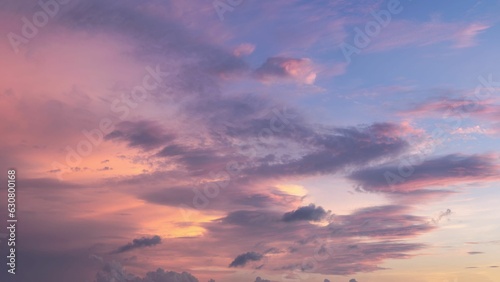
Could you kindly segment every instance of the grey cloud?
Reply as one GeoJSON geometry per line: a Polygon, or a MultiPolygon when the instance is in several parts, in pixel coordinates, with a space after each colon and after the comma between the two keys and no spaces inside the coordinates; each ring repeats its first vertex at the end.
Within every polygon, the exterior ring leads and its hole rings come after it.
{"type": "Polygon", "coordinates": [[[319,206],[317,207],[313,204],[308,205],[310,206],[306,206],[298,208],[298,209],[291,212],[288,212],[284,214],[282,220],[286,222],[299,221],[320,221],[325,218],[328,214],[323,208],[319,206]]]}
{"type": "MultiPolygon", "coordinates": [[[[423,189],[414,190],[410,191],[394,191],[386,192],[389,197],[395,198],[396,201],[410,204],[415,203],[428,202],[426,201],[444,198],[454,194],[458,192],[445,189],[427,189],[423,187],[423,189]]],[[[366,192],[361,188],[357,188],[356,191],[361,192],[366,192]]]]}
{"type": "MultiPolygon", "coordinates": [[[[325,256],[325,260],[320,263],[310,264],[303,264],[303,256],[312,250],[308,248],[306,253],[296,254],[296,263],[283,266],[281,270],[294,270],[309,271],[314,267],[316,273],[339,275],[350,275],[361,272],[369,272],[385,269],[377,265],[382,261],[389,259],[403,259],[411,257],[410,252],[422,249],[426,246],[422,244],[400,243],[387,241],[368,243],[360,243],[359,241],[354,244],[350,244],[350,239],[340,243],[331,243],[324,246],[325,251],[328,256],[325,256]]],[[[317,244],[313,244],[312,248],[317,248],[317,244]]]]}
{"type": "Polygon", "coordinates": [[[225,217],[219,220],[222,222],[231,225],[238,225],[248,227],[252,226],[255,228],[258,226],[264,226],[271,225],[278,220],[277,214],[269,211],[264,212],[260,211],[252,211],[240,210],[238,211],[231,212],[225,217]]]}
{"type": "Polygon", "coordinates": [[[150,150],[175,140],[175,135],[171,133],[166,132],[157,122],[143,120],[133,122],[129,121],[123,122],[117,125],[117,129],[105,136],[105,139],[110,140],[114,140],[126,142],[129,147],[133,147],[140,148],[144,150],[150,150]]]}
{"type": "Polygon", "coordinates": [[[471,252],[466,252],[470,255],[475,255],[484,254],[484,252],[476,251],[469,251],[471,252]]]}
{"type": "Polygon", "coordinates": [[[306,221],[289,224],[282,221],[282,214],[271,210],[239,211],[231,212],[225,217],[202,225],[207,230],[206,237],[216,239],[227,246],[229,238],[240,238],[241,242],[230,246],[237,248],[254,248],[258,254],[264,254],[272,247],[281,249],[294,250],[286,253],[287,261],[296,262],[289,265],[280,265],[280,260],[274,260],[274,256],[269,256],[266,266],[270,269],[286,270],[307,269],[307,265],[302,266],[303,259],[319,247],[321,251],[320,255],[326,259],[317,265],[316,272],[326,274],[347,275],[359,272],[369,272],[382,269],[376,265],[388,259],[402,259],[412,257],[411,252],[425,248],[425,244],[409,243],[402,243],[401,240],[413,238],[418,235],[432,230],[437,227],[428,223],[428,218],[409,215],[410,208],[402,206],[383,206],[361,209],[350,215],[332,217],[333,223],[328,226],[319,226],[306,221]],[[371,243],[365,243],[367,237],[371,243]],[[271,244],[263,244],[259,242],[268,242],[271,244]]]}
{"type": "Polygon", "coordinates": [[[313,128],[306,128],[302,127],[294,132],[286,138],[294,140],[299,144],[306,142],[302,146],[309,150],[302,155],[283,162],[271,164],[264,164],[248,169],[246,173],[258,175],[262,177],[276,177],[294,175],[306,175],[329,174],[334,173],[350,165],[357,166],[364,166],[371,161],[379,159],[383,157],[395,157],[399,155],[407,149],[409,144],[398,134],[396,130],[399,126],[391,124],[375,124],[368,126],[317,130],[313,128]]]}
{"type": "Polygon", "coordinates": [[[186,208],[194,209],[217,210],[231,210],[249,208],[249,207],[256,208],[283,207],[293,203],[297,203],[301,200],[299,196],[291,195],[282,192],[275,189],[269,189],[269,193],[252,192],[253,187],[248,187],[235,181],[228,187],[226,182],[211,183],[218,186],[199,185],[190,187],[188,186],[180,186],[157,189],[154,191],[144,193],[140,190],[139,197],[149,202],[163,205],[176,207],[180,205],[186,208]],[[212,194],[217,188],[220,192],[214,196],[212,194]],[[233,190],[228,188],[233,187],[233,190]],[[236,187],[240,189],[234,189],[236,187]]]}
{"type": "Polygon", "coordinates": [[[185,148],[181,146],[176,144],[172,144],[165,147],[159,152],[156,154],[159,156],[164,157],[173,156],[177,156],[186,153],[188,150],[185,148]]]}
{"type": "Polygon", "coordinates": [[[230,156],[226,156],[230,154],[228,149],[216,150],[212,148],[205,149],[197,148],[192,148],[175,144],[173,144],[165,147],[155,155],[159,157],[173,158],[180,164],[184,165],[187,170],[192,174],[202,173],[206,173],[207,170],[211,170],[223,167],[230,161],[236,161],[241,158],[230,156]]]}
{"type": "Polygon", "coordinates": [[[154,236],[149,238],[148,237],[144,237],[136,239],[135,238],[132,242],[120,247],[112,253],[121,253],[144,247],[149,247],[157,245],[161,243],[161,237],[157,235],[154,236]]]}
{"type": "Polygon", "coordinates": [[[53,178],[20,178],[19,183],[25,189],[44,189],[45,191],[50,190],[74,188],[82,188],[85,186],[71,182],[67,181],[63,181],[53,178]]]}
{"type": "MultiPolygon", "coordinates": [[[[0,281],[25,282],[31,281],[44,282],[57,282],[80,281],[93,281],[93,277],[95,273],[95,262],[89,259],[88,250],[55,251],[55,247],[48,251],[40,251],[26,246],[17,250],[16,257],[23,257],[22,263],[24,267],[30,271],[19,271],[18,266],[15,276],[5,271],[0,272],[0,281]]],[[[8,250],[2,246],[2,252],[8,250]]],[[[29,240],[35,240],[30,238],[29,240]]],[[[43,245],[43,243],[37,243],[43,245]]]]}
{"type": "Polygon", "coordinates": [[[427,160],[417,165],[411,166],[412,175],[406,178],[400,177],[395,179],[394,183],[388,182],[387,177],[389,172],[398,177],[399,165],[389,165],[364,169],[352,173],[349,178],[357,182],[367,191],[381,191],[385,192],[396,191],[411,191],[418,190],[421,186],[438,185],[444,185],[451,182],[490,178],[498,175],[498,168],[490,156],[478,155],[451,154],[427,160]]]}
{"type": "Polygon", "coordinates": [[[445,210],[447,211],[440,212],[440,213],[437,218],[431,220],[435,224],[439,223],[442,219],[451,215],[452,213],[453,212],[449,209],[445,210]]]}
{"type": "Polygon", "coordinates": [[[410,208],[405,206],[387,205],[360,209],[349,215],[337,216],[334,218],[334,222],[330,223],[328,227],[332,233],[336,236],[354,237],[355,236],[372,237],[401,238],[414,236],[423,233],[428,232],[436,228],[428,222],[427,218],[405,214],[410,208]]]}
{"type": "Polygon", "coordinates": [[[106,171],[113,170],[113,168],[111,167],[105,166],[107,167],[104,167],[96,170],[99,171],[106,171]]]}
{"type": "Polygon", "coordinates": [[[263,255],[255,252],[248,252],[237,256],[230,264],[229,267],[237,267],[244,266],[250,261],[260,261],[263,257],[263,255]]]}
{"type": "MultiPolygon", "coordinates": [[[[157,4],[149,1],[144,3],[133,1],[92,1],[80,1],[73,5],[70,10],[60,17],[60,23],[75,29],[92,30],[98,30],[120,34],[125,36],[132,41],[137,49],[135,55],[143,57],[156,58],[158,54],[167,55],[181,55],[195,60],[198,67],[206,74],[224,74],[239,73],[249,69],[242,59],[235,56],[230,52],[207,43],[195,36],[184,27],[168,19],[175,14],[165,17],[157,16],[147,12],[147,5],[157,4]]],[[[168,0],[163,6],[169,6],[168,0]]],[[[189,68],[189,64],[184,64],[185,68],[189,68]]],[[[192,74],[188,77],[197,77],[192,74]]]]}
{"type": "Polygon", "coordinates": [[[195,277],[189,273],[185,272],[179,273],[171,271],[166,271],[163,269],[159,268],[155,271],[148,272],[144,277],[138,277],[130,273],[126,272],[120,264],[116,262],[108,262],[110,263],[105,263],[101,270],[97,273],[95,278],[95,282],[199,282],[199,280],[195,277]]]}

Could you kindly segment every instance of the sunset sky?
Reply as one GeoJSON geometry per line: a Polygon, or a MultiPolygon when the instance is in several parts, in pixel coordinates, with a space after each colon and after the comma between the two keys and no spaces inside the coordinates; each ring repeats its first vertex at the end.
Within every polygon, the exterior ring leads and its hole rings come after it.
{"type": "MultiPolygon", "coordinates": [[[[5,0],[0,5],[0,140],[1,219],[5,227],[7,218],[7,170],[17,170],[17,274],[1,271],[0,281],[37,282],[231,282],[500,282],[500,1],[488,0],[441,1],[383,0],[280,0],[272,1],[226,0],[5,0]]],[[[0,232],[3,262],[7,261],[6,228],[0,232]]]]}

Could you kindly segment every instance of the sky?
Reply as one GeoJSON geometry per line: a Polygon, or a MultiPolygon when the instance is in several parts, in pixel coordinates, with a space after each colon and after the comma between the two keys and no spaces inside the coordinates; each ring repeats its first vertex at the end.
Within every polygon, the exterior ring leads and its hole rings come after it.
{"type": "Polygon", "coordinates": [[[39,282],[315,282],[455,282],[500,282],[500,153],[500,52],[500,2],[491,0],[438,1],[386,0],[301,0],[251,1],[245,0],[185,1],[163,0],[5,0],[0,5],[0,164],[2,228],[0,242],[4,264],[8,253],[7,171],[16,171],[16,273],[0,272],[0,281],[39,282]]]}

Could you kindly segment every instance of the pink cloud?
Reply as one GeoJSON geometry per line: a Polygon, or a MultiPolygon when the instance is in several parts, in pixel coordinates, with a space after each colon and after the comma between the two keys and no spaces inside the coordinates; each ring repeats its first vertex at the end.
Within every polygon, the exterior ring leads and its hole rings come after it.
{"type": "Polygon", "coordinates": [[[475,126],[469,127],[460,127],[451,132],[453,133],[452,134],[468,135],[473,134],[486,134],[486,135],[495,133],[496,132],[488,129],[486,129],[478,125],[475,126]]]}
{"type": "Polygon", "coordinates": [[[420,23],[403,20],[394,20],[386,28],[381,31],[379,35],[374,37],[372,43],[367,47],[367,51],[376,52],[389,50],[402,47],[415,46],[425,46],[442,42],[451,42],[454,48],[466,48],[476,45],[476,38],[480,32],[487,30],[490,26],[485,24],[479,23],[466,24],[462,23],[450,23],[435,21],[420,23]]]}
{"type": "Polygon", "coordinates": [[[487,99],[483,100],[471,98],[454,99],[454,98],[433,99],[413,106],[398,113],[402,116],[412,118],[440,118],[461,121],[452,130],[450,134],[468,135],[472,134],[491,135],[497,135],[500,131],[500,106],[495,99],[487,99]],[[477,122],[481,122],[481,125],[467,126],[463,126],[461,120],[471,119],[477,122]]]}
{"type": "Polygon", "coordinates": [[[455,42],[455,47],[458,48],[464,48],[473,46],[477,44],[476,39],[477,35],[482,32],[488,29],[491,26],[487,25],[478,23],[474,23],[456,33],[454,38],[455,42]]]}
{"type": "Polygon", "coordinates": [[[275,82],[284,79],[290,79],[300,83],[309,84],[313,84],[317,74],[311,60],[307,58],[299,58],[275,57],[271,57],[254,72],[255,76],[260,80],[264,82],[275,82]]]}
{"type": "Polygon", "coordinates": [[[239,45],[233,50],[233,54],[238,57],[245,56],[252,54],[255,49],[255,45],[248,43],[244,43],[239,45]]]}

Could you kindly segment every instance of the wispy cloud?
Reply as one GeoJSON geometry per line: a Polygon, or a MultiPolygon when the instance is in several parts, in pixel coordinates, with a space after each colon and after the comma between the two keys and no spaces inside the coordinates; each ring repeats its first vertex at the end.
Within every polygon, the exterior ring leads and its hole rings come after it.
{"type": "Polygon", "coordinates": [[[449,42],[452,48],[467,48],[477,45],[477,36],[482,32],[488,29],[490,25],[479,23],[470,23],[431,21],[422,23],[403,20],[396,20],[391,22],[381,34],[374,38],[372,43],[367,48],[367,52],[377,52],[386,51],[398,48],[409,47],[421,47],[444,42],[449,42]]]}

